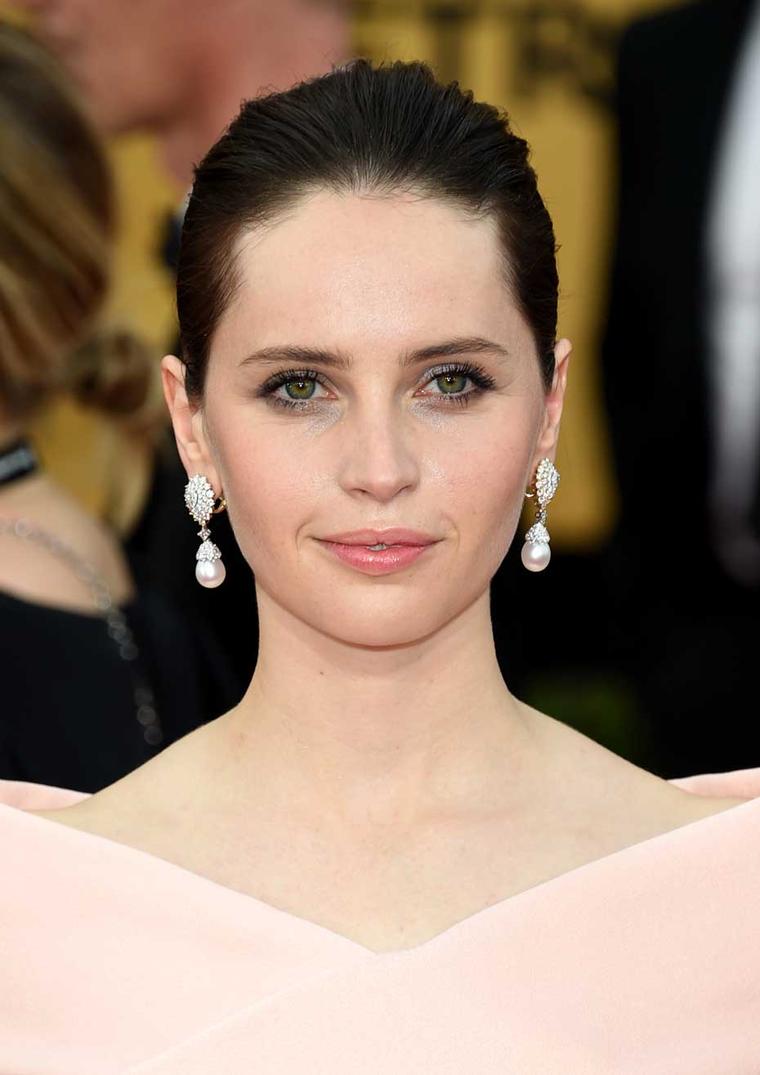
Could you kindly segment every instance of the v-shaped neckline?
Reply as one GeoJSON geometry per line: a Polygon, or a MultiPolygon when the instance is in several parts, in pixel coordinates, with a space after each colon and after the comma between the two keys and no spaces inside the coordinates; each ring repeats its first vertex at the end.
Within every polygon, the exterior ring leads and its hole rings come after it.
{"type": "MultiPolygon", "coordinates": [[[[336,945],[375,961],[397,959],[419,955],[454,938],[486,917],[522,904],[526,901],[543,895],[550,887],[570,883],[585,871],[605,871],[647,848],[658,849],[663,843],[693,839],[694,833],[706,826],[725,825],[754,811],[760,812],[760,793],[738,804],[693,820],[602,855],[494,902],[468,915],[423,941],[407,948],[378,951],[315,921],[279,907],[260,898],[212,879],[153,853],[108,837],[40,816],[33,810],[0,802],[0,810],[23,815],[35,825],[55,827],[65,839],[104,846],[110,853],[140,864],[144,869],[182,878],[189,884],[197,884],[229,901],[238,901],[242,907],[249,907],[302,931],[334,941],[336,945]]],[[[727,797],[690,792],[709,799],[727,797]]]]}

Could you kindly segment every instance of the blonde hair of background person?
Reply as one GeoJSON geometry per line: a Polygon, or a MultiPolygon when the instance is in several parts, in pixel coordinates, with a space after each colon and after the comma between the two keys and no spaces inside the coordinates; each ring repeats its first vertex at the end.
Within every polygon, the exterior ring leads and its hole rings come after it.
{"type": "MultiPolygon", "coordinates": [[[[151,395],[153,356],[129,333],[102,329],[98,320],[108,290],[114,223],[113,193],[108,165],[96,134],[82,112],[64,74],[46,51],[18,29],[0,22],[0,445],[28,431],[53,400],[68,396],[106,415],[138,443],[149,441],[162,420],[151,395]]],[[[133,590],[128,568],[115,538],[45,473],[43,457],[41,471],[0,489],[0,517],[26,517],[71,546],[101,570],[118,600],[125,600],[133,590]]],[[[6,535],[0,567],[0,585],[26,597],[69,606],[90,608],[91,597],[78,579],[46,551],[6,535]]]]}

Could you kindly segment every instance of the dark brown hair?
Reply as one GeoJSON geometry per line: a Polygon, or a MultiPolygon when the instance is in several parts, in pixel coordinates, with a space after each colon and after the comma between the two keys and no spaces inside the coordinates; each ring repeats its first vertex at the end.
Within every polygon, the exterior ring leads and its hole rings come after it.
{"type": "Polygon", "coordinates": [[[238,116],[197,168],[183,229],[178,270],[177,299],[186,388],[190,399],[201,399],[213,333],[238,284],[232,251],[241,231],[271,221],[309,191],[325,189],[340,193],[413,191],[450,202],[476,214],[495,215],[505,251],[505,280],[533,334],[545,387],[552,384],[558,288],[553,225],[538,190],[526,141],[511,132],[506,114],[463,91],[456,82],[442,86],[426,64],[397,62],[379,66],[361,58],[287,90],[245,102],[238,116]]]}

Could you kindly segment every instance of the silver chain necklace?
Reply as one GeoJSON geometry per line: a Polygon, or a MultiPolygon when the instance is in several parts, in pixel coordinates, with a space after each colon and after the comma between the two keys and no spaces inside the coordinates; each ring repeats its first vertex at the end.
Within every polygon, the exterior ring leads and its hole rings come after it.
{"type": "Polygon", "coordinates": [[[37,542],[53,554],[66,561],[80,579],[90,588],[98,612],[105,621],[108,633],[118,650],[119,655],[129,666],[134,684],[133,693],[136,720],[141,727],[143,739],[151,746],[157,746],[163,741],[164,735],[157,711],[154,694],[149,684],[139,669],[138,661],[139,653],[132,631],[121,609],[114,604],[109,588],[102,577],[92,566],[58,538],[46,532],[23,518],[0,520],[0,532],[37,542]]]}

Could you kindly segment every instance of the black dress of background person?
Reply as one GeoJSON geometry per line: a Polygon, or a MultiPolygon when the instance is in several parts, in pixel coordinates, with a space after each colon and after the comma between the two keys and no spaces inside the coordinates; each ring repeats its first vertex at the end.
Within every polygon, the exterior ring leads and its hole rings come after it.
{"type": "Polygon", "coordinates": [[[135,699],[135,662],[123,660],[102,616],[46,605],[2,591],[0,595],[0,647],[4,672],[2,716],[0,723],[0,778],[28,781],[95,793],[150,759],[157,751],[202,724],[224,693],[224,666],[211,641],[197,627],[193,629],[162,596],[142,587],[128,604],[120,606],[132,634],[139,642],[139,670],[144,681],[150,683],[161,730],[160,742],[147,742],[135,699]]]}
{"type": "Polygon", "coordinates": [[[745,0],[694,3],[635,23],[623,34],[618,64],[619,174],[618,226],[608,317],[603,342],[603,375],[613,452],[622,501],[619,526],[610,551],[606,585],[620,646],[636,685],[643,714],[652,724],[658,772],[666,776],[760,765],[760,587],[733,579],[717,557],[707,497],[714,443],[708,384],[706,225],[711,181],[732,78],[752,5],[745,0]]]}

